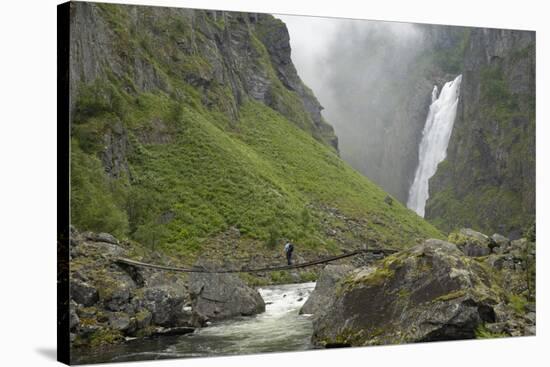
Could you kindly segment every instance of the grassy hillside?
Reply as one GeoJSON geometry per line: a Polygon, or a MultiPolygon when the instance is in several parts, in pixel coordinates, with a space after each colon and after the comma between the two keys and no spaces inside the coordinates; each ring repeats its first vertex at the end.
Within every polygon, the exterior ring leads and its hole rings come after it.
{"type": "MultiPolygon", "coordinates": [[[[253,32],[248,35],[257,55],[252,59],[261,74],[268,77],[272,84],[271,98],[293,109],[286,115],[253,98],[244,98],[238,104],[228,88],[214,83],[208,90],[181,77],[172,68],[173,59],[163,60],[166,52],[156,43],[157,51],[150,53],[146,32],[116,36],[134,45],[133,52],[153,60],[156,72],[169,87],[145,91],[137,87],[130,72],[114,73],[106,67],[103,74],[92,83],[80,83],[75,104],[71,142],[71,196],[72,222],[81,230],[104,231],[132,239],[191,263],[200,253],[221,257],[253,252],[268,256],[279,253],[283,238],[292,238],[304,254],[332,253],[360,246],[365,243],[398,247],[412,244],[417,238],[440,237],[440,232],[395,200],[389,200],[387,194],[341,160],[334,149],[298,122],[311,121],[297,95],[284,87],[278,79],[264,48],[253,32]],[[226,233],[239,233],[235,241],[225,239],[226,233]]],[[[118,10],[108,18],[112,25],[114,15],[120,15],[118,10]]],[[[187,27],[181,24],[181,29],[188,33],[187,27]]],[[[173,28],[166,28],[170,32],[178,32],[173,28]]]]}

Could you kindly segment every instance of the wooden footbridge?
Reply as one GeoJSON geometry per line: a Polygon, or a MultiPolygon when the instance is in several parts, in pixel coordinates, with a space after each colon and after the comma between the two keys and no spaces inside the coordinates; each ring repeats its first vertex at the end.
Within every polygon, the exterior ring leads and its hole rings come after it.
{"type": "Polygon", "coordinates": [[[312,261],[288,265],[258,268],[224,269],[213,270],[202,267],[183,268],[146,263],[126,258],[118,258],[114,261],[118,263],[135,267],[149,268],[159,270],[179,272],[194,273],[246,273],[267,272],[303,268],[321,264],[327,263],[341,259],[367,253],[379,254],[385,256],[397,252],[397,250],[389,249],[363,249],[339,255],[318,259],[312,261]]]}

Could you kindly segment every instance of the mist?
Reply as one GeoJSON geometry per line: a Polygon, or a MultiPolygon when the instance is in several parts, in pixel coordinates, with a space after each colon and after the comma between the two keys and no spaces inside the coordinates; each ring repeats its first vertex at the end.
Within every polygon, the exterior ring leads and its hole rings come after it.
{"type": "Polygon", "coordinates": [[[411,184],[418,159],[418,144],[429,107],[431,92],[434,84],[423,55],[429,44],[426,29],[421,25],[405,23],[280,15],[276,16],[285,22],[289,31],[292,50],[291,56],[301,78],[312,89],[324,108],[323,116],[335,129],[339,139],[340,156],[355,168],[403,202],[407,200],[408,190],[411,184]]]}

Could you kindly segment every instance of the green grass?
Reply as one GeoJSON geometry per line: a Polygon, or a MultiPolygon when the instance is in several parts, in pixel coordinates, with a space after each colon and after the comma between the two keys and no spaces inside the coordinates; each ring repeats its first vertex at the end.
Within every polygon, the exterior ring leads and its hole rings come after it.
{"type": "Polygon", "coordinates": [[[476,339],[487,339],[498,338],[507,337],[508,335],[504,333],[495,333],[490,331],[486,328],[484,324],[481,324],[476,327],[475,331],[475,335],[476,339]]]}
{"type": "Polygon", "coordinates": [[[509,303],[514,310],[519,314],[525,314],[525,308],[528,303],[528,301],[522,296],[514,294],[510,294],[508,298],[509,298],[509,303]]]}
{"type": "MultiPolygon", "coordinates": [[[[111,6],[101,6],[121,41],[135,46],[132,52],[146,60],[166,85],[161,89],[139,92],[134,83],[133,68],[115,74],[106,69],[104,76],[92,84],[80,86],[72,132],[72,222],[81,230],[104,231],[132,239],[190,262],[205,250],[221,245],[213,240],[230,228],[238,228],[241,243],[255,253],[272,254],[285,238],[293,239],[302,251],[318,254],[339,252],[345,246],[342,242],[325,234],[331,228],[348,229],[347,220],[361,224],[356,234],[346,233],[346,246],[358,247],[365,242],[394,247],[404,247],[414,244],[418,238],[443,237],[437,229],[394,200],[393,206],[383,202],[387,194],[340,159],[334,149],[313,136],[311,120],[295,93],[285,88],[276,77],[264,46],[252,33],[251,40],[257,64],[273,81],[272,95],[280,112],[250,99],[237,106],[229,88],[211,81],[207,92],[185,79],[192,73],[199,78],[209,78],[210,64],[197,55],[182,65],[178,60],[185,57],[171,42],[161,43],[147,32],[122,27],[128,21],[122,11],[111,11],[111,6]],[[111,133],[117,124],[122,126],[128,140],[126,152],[119,158],[127,163],[129,172],[116,178],[106,176],[100,159],[105,146],[105,135],[111,133]],[[160,132],[168,138],[154,144],[148,137],[160,132]],[[345,218],[335,216],[326,208],[336,208],[345,218]]],[[[188,40],[190,30],[180,21],[169,19],[165,23],[153,25],[166,30],[160,37],[188,40]]],[[[205,36],[195,30],[194,37],[199,40],[205,36]]]]}

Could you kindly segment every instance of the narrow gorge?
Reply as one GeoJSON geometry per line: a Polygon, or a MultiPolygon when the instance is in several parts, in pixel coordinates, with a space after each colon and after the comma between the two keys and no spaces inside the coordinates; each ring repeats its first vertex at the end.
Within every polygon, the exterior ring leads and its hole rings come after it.
{"type": "Polygon", "coordinates": [[[504,233],[516,238],[533,227],[535,211],[535,33],[527,31],[443,26],[338,19],[333,21],[318,19],[302,20],[296,17],[283,17],[289,26],[292,44],[296,46],[293,58],[301,75],[315,92],[324,108],[323,113],[334,126],[339,139],[339,150],[343,159],[443,231],[467,227],[490,233],[504,233]],[[462,74],[456,114],[443,156],[431,162],[429,170],[418,170],[422,152],[427,117],[430,113],[434,85],[439,89],[462,74]],[[325,40],[308,43],[306,28],[314,29],[325,40]],[[423,172],[425,177],[420,180],[417,176],[423,172]]]}
{"type": "Polygon", "coordinates": [[[68,81],[70,98],[70,223],[66,247],[70,293],[65,322],[74,364],[239,354],[435,341],[536,335],[535,119],[535,34],[525,31],[290,16],[208,10],[75,2],[69,4],[70,44],[68,81]]]}

